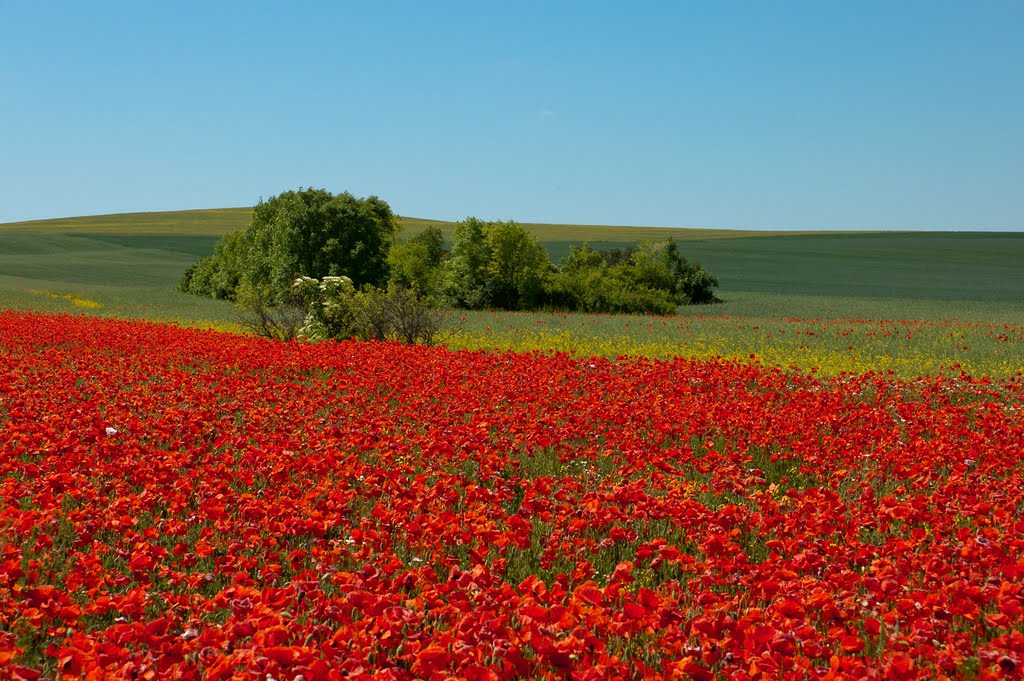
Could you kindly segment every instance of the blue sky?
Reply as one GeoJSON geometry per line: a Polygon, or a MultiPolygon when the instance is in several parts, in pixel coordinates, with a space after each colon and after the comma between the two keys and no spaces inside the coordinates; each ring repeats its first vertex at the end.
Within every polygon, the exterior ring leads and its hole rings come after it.
{"type": "Polygon", "coordinates": [[[306,2],[62,2],[0,0],[0,221],[118,212],[240,206],[302,185],[381,196],[400,214],[449,220],[474,215],[485,219],[720,228],[811,229],[1024,229],[1024,1],[913,2],[306,2]]]}

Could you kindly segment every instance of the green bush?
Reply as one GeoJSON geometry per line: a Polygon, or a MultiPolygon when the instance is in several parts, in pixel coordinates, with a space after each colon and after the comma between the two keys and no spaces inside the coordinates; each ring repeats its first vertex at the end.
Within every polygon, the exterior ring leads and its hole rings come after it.
{"type": "Polygon", "coordinates": [[[307,313],[302,299],[296,293],[282,300],[271,295],[268,289],[260,289],[248,283],[244,283],[236,290],[236,309],[241,324],[254,333],[262,337],[288,341],[297,338],[307,319],[307,313]]]}
{"type": "Polygon", "coordinates": [[[545,295],[548,306],[553,308],[587,312],[673,314],[679,305],[716,301],[711,288],[718,285],[717,280],[695,263],[691,264],[681,257],[674,242],[669,240],[665,242],[643,242],[638,248],[610,253],[600,253],[587,246],[571,247],[569,255],[561,261],[557,271],[547,277],[545,295]]]}
{"type": "MultiPolygon", "coordinates": [[[[547,295],[549,306],[553,308],[594,313],[648,313],[668,315],[674,312],[677,305],[669,291],[650,288],[626,279],[616,267],[608,267],[598,255],[595,261],[589,254],[597,254],[585,247],[575,248],[577,259],[582,252],[585,260],[589,260],[590,265],[582,267],[571,263],[569,267],[564,266],[547,279],[547,295]]],[[[572,250],[568,259],[574,257],[572,250]]]]}
{"type": "Polygon", "coordinates": [[[306,318],[297,335],[311,341],[355,339],[364,340],[396,340],[408,343],[432,345],[439,341],[449,328],[450,318],[442,311],[433,306],[415,290],[393,284],[384,289],[369,285],[357,291],[349,278],[341,276],[318,280],[308,277],[297,278],[292,286],[295,294],[305,304],[306,318]]]}
{"type": "Polygon", "coordinates": [[[347,339],[361,335],[357,320],[355,298],[356,291],[351,279],[345,276],[325,276],[322,281],[308,276],[302,276],[293,281],[293,292],[303,302],[307,315],[304,323],[298,335],[309,340],[318,341],[332,339],[347,339]]]}

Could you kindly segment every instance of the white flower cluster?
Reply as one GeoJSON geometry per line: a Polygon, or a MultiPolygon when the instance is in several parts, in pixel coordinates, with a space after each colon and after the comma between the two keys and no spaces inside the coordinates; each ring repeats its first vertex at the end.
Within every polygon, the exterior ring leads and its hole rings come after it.
{"type": "Polygon", "coordinates": [[[325,276],[320,283],[320,287],[321,291],[338,290],[345,290],[353,288],[353,282],[348,276],[325,276]]]}
{"type": "Polygon", "coordinates": [[[320,280],[307,276],[300,276],[293,280],[292,288],[303,299],[307,312],[305,323],[299,331],[300,336],[309,340],[324,340],[335,337],[346,338],[352,336],[351,321],[351,307],[356,291],[352,280],[346,276],[325,276],[320,280]]]}

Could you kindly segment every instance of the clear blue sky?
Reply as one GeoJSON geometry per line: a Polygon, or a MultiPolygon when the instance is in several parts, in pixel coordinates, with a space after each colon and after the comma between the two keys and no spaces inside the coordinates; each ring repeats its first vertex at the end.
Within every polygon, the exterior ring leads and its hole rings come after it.
{"type": "Polygon", "coordinates": [[[0,222],[86,214],[238,206],[302,185],[381,196],[401,215],[457,220],[471,214],[485,219],[722,228],[1024,229],[1024,2],[1017,0],[842,2],[525,2],[63,2],[0,0],[0,222]]]}

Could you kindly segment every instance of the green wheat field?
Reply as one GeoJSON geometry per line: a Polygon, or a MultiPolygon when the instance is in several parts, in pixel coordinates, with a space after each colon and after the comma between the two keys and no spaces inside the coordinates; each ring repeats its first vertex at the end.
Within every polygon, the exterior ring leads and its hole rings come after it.
{"type": "MultiPolygon", "coordinates": [[[[599,249],[628,246],[641,239],[677,238],[685,257],[699,261],[720,278],[722,304],[683,308],[673,318],[549,313],[454,312],[457,327],[447,341],[452,348],[570,352],[584,355],[719,356],[833,374],[879,370],[908,375],[965,371],[976,374],[1013,375],[1024,367],[1024,233],[942,232],[782,232],[523,223],[558,260],[571,245],[586,242],[599,249]]],[[[252,211],[247,208],[123,214],[0,224],[0,307],[144,319],[241,332],[232,304],[176,293],[174,285],[187,267],[211,251],[222,234],[246,226],[252,211]]],[[[403,217],[404,238],[434,224],[451,237],[453,223],[403,217]]]]}

